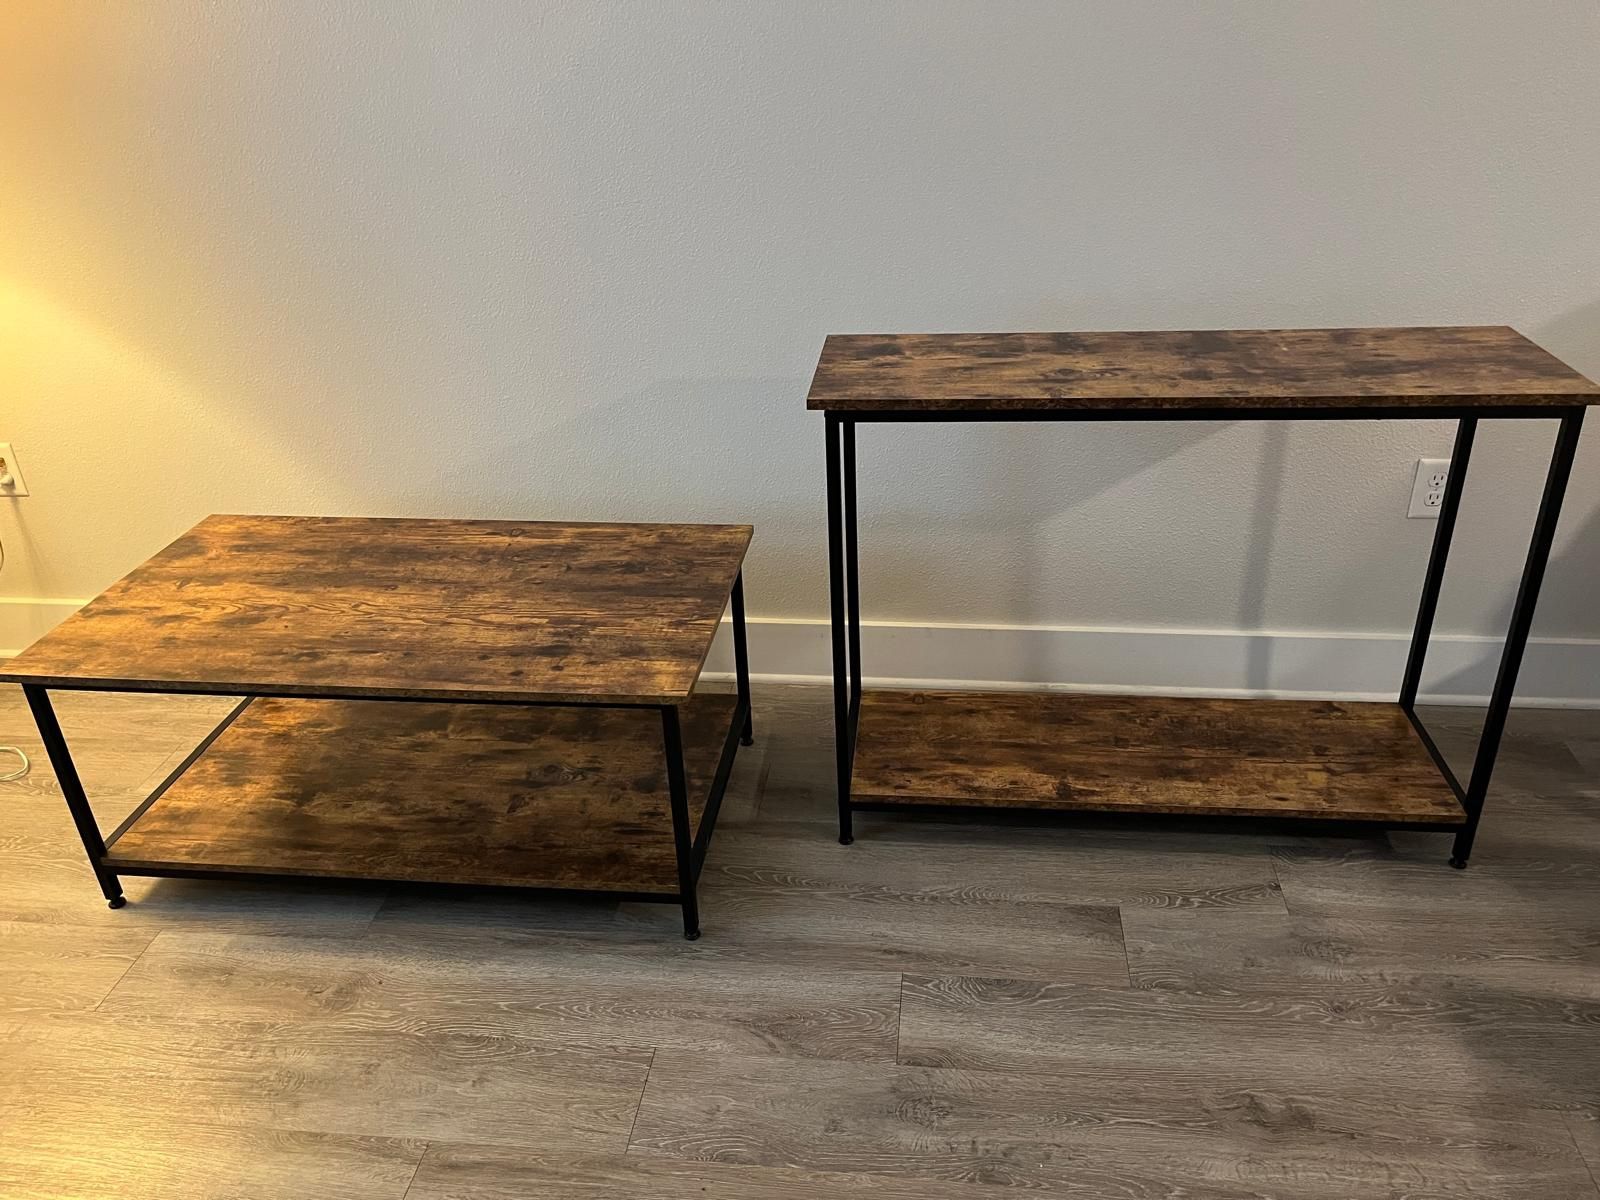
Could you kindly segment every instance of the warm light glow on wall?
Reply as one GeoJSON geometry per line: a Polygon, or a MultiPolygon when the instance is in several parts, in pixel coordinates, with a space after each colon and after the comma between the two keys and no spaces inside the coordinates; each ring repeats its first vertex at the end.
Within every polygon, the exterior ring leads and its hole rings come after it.
{"type": "MultiPolygon", "coordinates": [[[[148,415],[173,405],[188,410],[203,407],[198,396],[174,375],[132,345],[89,322],[40,293],[13,280],[0,280],[0,377],[21,410],[41,406],[57,414],[64,412],[90,422],[112,420],[137,408],[148,415]]],[[[86,426],[81,432],[85,438],[94,438],[96,429],[86,426]]]]}
{"type": "Polygon", "coordinates": [[[250,492],[255,480],[291,478],[298,470],[293,447],[237,398],[206,393],[137,345],[109,331],[15,279],[0,279],[0,426],[27,467],[32,496],[8,504],[0,516],[10,549],[5,594],[51,598],[84,593],[102,576],[114,577],[150,550],[211,511],[262,505],[250,492]],[[92,572],[84,583],[84,563],[92,562],[92,572]]]}

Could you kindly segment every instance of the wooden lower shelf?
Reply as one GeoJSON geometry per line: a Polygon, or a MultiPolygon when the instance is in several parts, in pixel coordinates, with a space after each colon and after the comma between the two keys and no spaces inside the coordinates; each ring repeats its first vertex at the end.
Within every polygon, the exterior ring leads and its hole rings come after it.
{"type": "Polygon", "coordinates": [[[1460,825],[1465,813],[1398,704],[1112,696],[1083,694],[877,691],[862,696],[851,799],[864,804],[1019,808],[1460,825]]]}
{"type": "MultiPolygon", "coordinates": [[[[171,870],[358,878],[628,892],[677,892],[678,882],[659,713],[652,709],[559,708],[355,701],[256,699],[111,847],[107,862],[114,871],[171,870]]],[[[706,695],[681,706],[681,717],[692,823],[698,829],[736,705],[733,696],[706,695]]]]}

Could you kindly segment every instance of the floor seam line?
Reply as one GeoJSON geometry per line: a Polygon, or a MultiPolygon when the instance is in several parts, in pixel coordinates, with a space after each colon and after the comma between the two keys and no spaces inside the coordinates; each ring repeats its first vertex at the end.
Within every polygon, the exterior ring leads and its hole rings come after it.
{"type": "Polygon", "coordinates": [[[1590,1178],[1598,1194],[1600,1194],[1600,1175],[1596,1174],[1595,1167],[1578,1143],[1577,1136],[1572,1126],[1572,1118],[1570,1113],[1563,1112],[1561,1116],[1563,1128],[1566,1132],[1579,1161],[1584,1167],[1590,1178]]]}
{"type": "Polygon", "coordinates": [[[772,768],[771,736],[769,732],[767,743],[762,747],[763,751],[755,785],[755,797],[750,819],[752,824],[758,822],[762,816],[772,768]]]}
{"type": "Polygon", "coordinates": [[[424,1161],[433,1148],[434,1143],[430,1140],[424,1142],[424,1147],[415,1164],[411,1175],[407,1181],[405,1189],[399,1200],[407,1200],[411,1193],[424,1161]]]}
{"type": "Polygon", "coordinates": [[[656,1048],[652,1047],[634,1113],[622,1152],[626,1154],[632,1149],[633,1137],[642,1108],[642,1104],[657,1052],[656,1048]]]}
{"type": "Polygon", "coordinates": [[[98,1001],[90,1011],[98,1013],[101,1007],[142,960],[156,940],[160,938],[165,931],[158,930],[150,939],[131,963],[98,1001]]]}
{"type": "Polygon", "coordinates": [[[905,972],[900,972],[898,978],[894,1060],[897,1066],[904,1065],[901,1059],[900,1051],[903,1022],[904,997],[905,989],[905,972]]]}
{"type": "Polygon", "coordinates": [[[1268,851],[1268,865],[1286,915],[1293,915],[1293,911],[1289,906],[1287,893],[1284,888],[1282,879],[1279,873],[1277,859],[1268,851]]]}
{"type": "Polygon", "coordinates": [[[393,896],[394,888],[385,888],[382,892],[378,901],[365,923],[359,930],[349,935],[352,940],[364,938],[370,934],[377,919],[393,896]]]}
{"type": "Polygon", "coordinates": [[[1126,928],[1122,910],[1123,906],[1119,904],[1115,909],[1118,921],[1119,931],[1128,986],[1130,990],[1135,989],[1132,977],[1131,958],[1128,948],[1128,941],[1126,928]]]}

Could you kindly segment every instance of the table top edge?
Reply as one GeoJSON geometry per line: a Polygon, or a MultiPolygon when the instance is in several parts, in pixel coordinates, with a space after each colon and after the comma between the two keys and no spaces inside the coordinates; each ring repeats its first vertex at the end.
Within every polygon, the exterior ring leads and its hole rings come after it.
{"type": "Polygon", "coordinates": [[[1099,411],[1214,408],[1278,410],[1306,407],[1350,408],[1393,407],[1577,407],[1600,402],[1600,386],[1509,324],[1160,330],[1005,331],[926,333],[834,333],[825,335],[805,400],[807,411],[1099,411]],[[1200,377],[1180,385],[1074,390],[1071,380],[1050,379],[1051,359],[1059,356],[1061,371],[1086,370],[1136,380],[1141,368],[1158,377],[1162,372],[1141,362],[1140,338],[1152,340],[1151,356],[1193,353],[1195,361],[1215,363],[1223,377],[1213,389],[1200,377]],[[1438,338],[1438,388],[1413,381],[1385,392],[1358,382],[1363,369],[1398,347],[1413,354],[1419,372],[1431,366],[1425,340],[1438,338]],[[1288,336],[1310,342],[1266,367],[1284,372],[1281,388],[1261,369],[1262,340],[1288,336]],[[1469,373],[1493,365],[1492,356],[1504,352],[1510,368],[1474,388],[1469,373]],[[975,378],[929,387],[928,378],[946,366],[975,378]],[[1322,361],[1335,378],[1318,383],[1294,378],[1322,361]],[[986,354],[971,347],[987,342],[1039,343],[986,354]],[[1351,347],[1349,380],[1338,378],[1338,350],[1351,347]],[[1086,347],[1051,347],[1051,339],[1084,339],[1086,347]],[[1185,337],[1203,343],[1192,349],[1161,344],[1185,337]],[[1233,341],[1244,366],[1228,376],[1233,341]],[[878,354],[849,355],[855,346],[887,348],[878,354]],[[1460,354],[1464,340],[1470,353],[1452,365],[1450,352],[1460,354]],[[1490,356],[1490,362],[1474,361],[1470,352],[1490,356]],[[994,378],[1009,370],[1009,381],[994,378]]]}

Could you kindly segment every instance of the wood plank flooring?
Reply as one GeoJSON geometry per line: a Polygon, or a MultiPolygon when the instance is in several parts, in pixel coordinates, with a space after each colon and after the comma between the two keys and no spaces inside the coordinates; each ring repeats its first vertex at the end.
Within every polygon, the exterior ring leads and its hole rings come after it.
{"type": "Polygon", "coordinates": [[[793,1064],[768,1059],[724,1060],[711,1064],[663,1051],[654,1063],[631,1141],[635,1152],[765,1166],[796,1165],[844,1171],[869,1163],[891,1163],[896,1174],[973,1185],[995,1185],[1078,1196],[1315,1197],[1334,1200],[1356,1195],[1586,1196],[1591,1183],[1558,1113],[1471,1111],[1417,1092],[1321,1091],[1308,1081],[1287,1087],[1194,1082],[1179,1073],[1166,1080],[1103,1070],[1016,1074],[982,1070],[872,1067],[852,1062],[793,1064]]]}
{"type": "MultiPolygon", "coordinates": [[[[834,842],[829,690],[774,686],[756,691],[757,745],[738,758],[702,884],[703,940],[684,943],[672,907],[475,892],[127,878],[128,908],[111,913],[100,899],[46,768],[0,792],[0,1196],[22,1200],[507,1200],[525,1197],[598,1200],[981,1200],[1017,1187],[1043,1196],[1320,1200],[1447,1196],[1600,1199],[1600,713],[1516,713],[1472,868],[1447,869],[1448,835],[1265,834],[1190,825],[933,821],[899,814],[858,814],[855,846],[834,842]]],[[[228,702],[180,697],[64,697],[59,709],[103,825],[114,826],[228,708],[228,702]]],[[[37,748],[19,691],[0,688],[0,739],[37,748]]],[[[1469,714],[1437,714],[1447,753],[1467,746],[1469,714]]]]}

